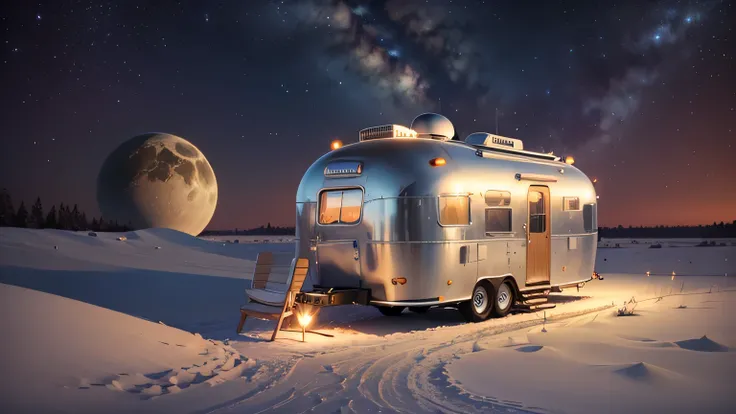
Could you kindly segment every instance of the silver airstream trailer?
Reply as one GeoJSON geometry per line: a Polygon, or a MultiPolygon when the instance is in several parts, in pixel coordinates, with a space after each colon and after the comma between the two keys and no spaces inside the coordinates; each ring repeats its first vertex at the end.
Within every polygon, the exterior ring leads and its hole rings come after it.
{"type": "Polygon", "coordinates": [[[549,292],[581,285],[595,277],[594,266],[597,242],[596,193],[590,178],[555,155],[526,151],[521,140],[484,133],[473,133],[463,141],[457,140],[452,122],[440,115],[426,112],[415,119],[409,128],[398,125],[383,125],[360,130],[358,142],[329,152],[313,163],[302,178],[297,194],[296,254],[310,258],[313,292],[364,291],[362,302],[376,306],[386,315],[399,315],[405,308],[422,313],[431,307],[456,305],[470,322],[505,315],[513,308],[523,310],[553,307],[546,301],[549,292]]]}

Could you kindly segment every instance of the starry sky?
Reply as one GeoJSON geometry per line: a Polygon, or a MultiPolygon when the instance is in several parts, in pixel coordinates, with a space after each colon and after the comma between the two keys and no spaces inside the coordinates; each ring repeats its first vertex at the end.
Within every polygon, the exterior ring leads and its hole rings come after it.
{"type": "Polygon", "coordinates": [[[346,143],[358,141],[358,129],[387,122],[408,125],[415,116],[428,110],[450,117],[462,139],[471,132],[486,131],[523,139],[527,149],[574,155],[577,167],[598,180],[600,226],[703,224],[736,220],[736,74],[733,24],[736,12],[732,1],[554,1],[396,0],[374,1],[325,0],[273,1],[30,1],[12,0],[0,10],[0,87],[1,187],[8,188],[16,205],[41,197],[44,204],[77,203],[89,215],[99,215],[95,194],[96,178],[105,157],[123,141],[144,132],[159,131],[180,135],[201,149],[216,172],[220,199],[209,229],[294,224],[296,189],[304,171],[338,139],[346,143]]]}

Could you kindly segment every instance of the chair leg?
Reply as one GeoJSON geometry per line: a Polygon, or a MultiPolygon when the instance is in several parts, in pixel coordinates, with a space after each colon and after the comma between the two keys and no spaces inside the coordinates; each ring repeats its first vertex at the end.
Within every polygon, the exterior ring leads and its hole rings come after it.
{"type": "Polygon", "coordinates": [[[276,337],[279,330],[280,330],[284,319],[283,312],[282,313],[279,318],[271,338],[271,341],[274,341],[276,337]]]}
{"type": "Polygon", "coordinates": [[[246,321],[247,313],[241,310],[241,315],[239,323],[237,328],[237,332],[238,334],[241,332],[245,322],[246,321]]]}

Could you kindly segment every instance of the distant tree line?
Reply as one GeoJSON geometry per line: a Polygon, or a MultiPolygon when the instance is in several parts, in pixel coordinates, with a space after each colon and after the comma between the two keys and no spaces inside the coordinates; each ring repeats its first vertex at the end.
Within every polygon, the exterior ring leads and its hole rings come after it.
{"type": "Polygon", "coordinates": [[[680,226],[626,227],[620,225],[616,227],[599,227],[598,239],[613,238],[736,238],[736,220],[730,223],[721,222],[710,225],[686,226],[680,226]]]}
{"type": "Polygon", "coordinates": [[[22,200],[17,210],[15,209],[9,192],[3,188],[0,192],[0,226],[42,229],[46,228],[79,231],[83,230],[121,232],[132,230],[132,225],[120,225],[117,221],[107,220],[102,217],[98,219],[93,217],[90,222],[85,212],[79,210],[76,203],[71,208],[69,204],[60,203],[58,208],[53,204],[46,215],[39,196],[29,210],[22,200]]]}
{"type": "Polygon", "coordinates": [[[202,232],[200,236],[231,235],[276,235],[291,236],[295,235],[295,227],[286,227],[272,226],[270,222],[265,226],[261,225],[260,227],[248,229],[240,229],[236,228],[232,230],[207,230],[202,232]]]}

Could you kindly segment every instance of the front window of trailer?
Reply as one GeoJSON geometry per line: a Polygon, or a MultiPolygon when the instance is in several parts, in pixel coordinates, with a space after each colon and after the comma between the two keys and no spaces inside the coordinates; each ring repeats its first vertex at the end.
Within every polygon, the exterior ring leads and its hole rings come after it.
{"type": "Polygon", "coordinates": [[[338,224],[354,224],[360,221],[362,211],[363,197],[363,193],[361,189],[341,189],[339,190],[327,190],[322,192],[320,196],[319,209],[319,217],[318,222],[323,225],[338,224]]]}

